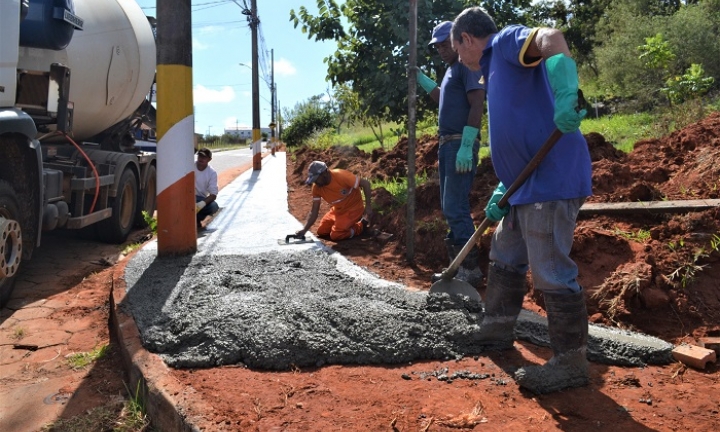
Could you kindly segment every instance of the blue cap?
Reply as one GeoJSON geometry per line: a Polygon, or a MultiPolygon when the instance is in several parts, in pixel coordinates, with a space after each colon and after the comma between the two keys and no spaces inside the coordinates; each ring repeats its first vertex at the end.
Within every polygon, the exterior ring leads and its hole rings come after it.
{"type": "Polygon", "coordinates": [[[432,46],[433,44],[442,42],[448,39],[452,26],[452,21],[444,21],[434,27],[432,34],[432,38],[428,44],[428,45],[432,46]]]}

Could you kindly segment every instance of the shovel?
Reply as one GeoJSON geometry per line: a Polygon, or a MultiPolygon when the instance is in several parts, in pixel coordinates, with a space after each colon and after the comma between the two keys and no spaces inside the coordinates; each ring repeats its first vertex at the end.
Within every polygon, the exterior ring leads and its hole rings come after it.
{"type": "MultiPolygon", "coordinates": [[[[482,234],[493,222],[486,217],[481,224],[451,263],[449,267],[442,272],[441,279],[432,284],[429,293],[461,294],[466,296],[473,300],[481,301],[481,297],[475,288],[465,281],[454,279],[460,265],[482,234]]],[[[550,151],[563,134],[560,130],[555,129],[546,141],[508,189],[497,204],[499,208],[504,208],[512,194],[517,191],[550,151]]]]}

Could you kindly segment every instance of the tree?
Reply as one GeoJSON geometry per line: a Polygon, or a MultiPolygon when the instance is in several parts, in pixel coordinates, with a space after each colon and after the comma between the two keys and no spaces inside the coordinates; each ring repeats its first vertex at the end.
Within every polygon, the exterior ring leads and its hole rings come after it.
{"type": "Polygon", "coordinates": [[[283,129],[283,139],[288,145],[293,146],[301,145],[316,132],[328,128],[334,127],[334,118],[333,114],[326,104],[322,104],[321,96],[313,96],[308,101],[296,104],[295,108],[291,111],[286,111],[286,115],[290,124],[283,129]]]}
{"type": "MultiPolygon", "coordinates": [[[[348,0],[340,7],[335,0],[317,0],[318,15],[312,15],[304,6],[290,12],[290,21],[310,38],[317,40],[336,40],[338,50],[324,61],[328,64],[328,79],[334,87],[345,83],[358,97],[359,107],[365,116],[375,122],[405,122],[407,114],[407,70],[409,41],[408,28],[408,2],[401,0],[348,0]],[[347,22],[347,26],[342,25],[343,17],[347,22]]],[[[418,65],[437,79],[444,70],[440,58],[433,51],[426,49],[433,27],[439,22],[452,19],[467,6],[479,4],[471,0],[418,0],[418,45],[423,50],[418,56],[418,65]]],[[[499,27],[507,23],[521,19],[521,11],[530,6],[530,0],[490,0],[481,3],[495,19],[499,27]]],[[[418,118],[429,105],[426,98],[418,98],[418,118]]]]}
{"type": "MultiPolygon", "coordinates": [[[[600,82],[619,95],[635,99],[643,106],[649,107],[657,104],[658,90],[669,85],[666,81],[668,76],[683,76],[693,64],[700,65],[709,77],[720,75],[720,42],[716,36],[720,21],[720,0],[707,0],[694,5],[684,5],[669,15],[663,14],[674,9],[671,2],[662,7],[648,0],[614,0],[598,26],[598,32],[608,36],[603,44],[595,48],[600,82]],[[673,54],[672,58],[663,60],[667,73],[648,72],[645,61],[651,53],[641,58],[636,48],[646,45],[650,51],[666,49],[673,54]],[[649,46],[646,38],[654,38],[661,28],[663,41],[655,41],[656,46],[649,46]]],[[[688,76],[695,76],[696,69],[688,76]]]]}

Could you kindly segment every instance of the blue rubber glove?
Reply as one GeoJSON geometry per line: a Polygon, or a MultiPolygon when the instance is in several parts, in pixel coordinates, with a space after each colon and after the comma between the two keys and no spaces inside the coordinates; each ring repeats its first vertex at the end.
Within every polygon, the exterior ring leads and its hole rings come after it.
{"type": "Polygon", "coordinates": [[[426,75],[417,67],[417,82],[419,86],[425,90],[428,94],[432,92],[438,85],[430,78],[426,75]]]}
{"type": "Polygon", "coordinates": [[[549,82],[554,94],[555,100],[554,122],[558,129],[564,133],[569,133],[578,130],[581,121],[587,113],[585,109],[577,111],[578,105],[578,75],[575,61],[561,53],[546,59],[546,66],[549,82]]]}
{"type": "Polygon", "coordinates": [[[488,203],[485,208],[485,214],[487,218],[494,222],[498,222],[505,216],[509,213],[510,209],[510,205],[509,204],[502,208],[498,207],[497,203],[499,202],[507,190],[501,181],[493,192],[488,203]]]}
{"type": "Polygon", "coordinates": [[[463,130],[461,144],[456,156],[456,173],[463,173],[470,172],[472,168],[474,160],[473,155],[473,145],[478,136],[479,129],[471,126],[465,126],[463,130]]]}

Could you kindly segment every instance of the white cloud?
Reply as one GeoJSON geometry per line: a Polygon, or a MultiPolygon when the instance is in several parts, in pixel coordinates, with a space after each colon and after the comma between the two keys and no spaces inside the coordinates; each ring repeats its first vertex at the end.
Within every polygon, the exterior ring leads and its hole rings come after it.
{"type": "Polygon", "coordinates": [[[274,72],[278,75],[282,75],[286,76],[293,75],[297,72],[296,68],[293,66],[291,62],[283,58],[278,59],[280,60],[275,61],[274,66],[274,72]]]}
{"type": "Polygon", "coordinates": [[[194,38],[192,40],[192,46],[193,50],[204,50],[208,48],[209,46],[200,42],[198,39],[194,38]]]}
{"type": "Polygon", "coordinates": [[[209,89],[201,85],[196,85],[193,92],[194,104],[213,103],[227,103],[233,101],[235,98],[235,93],[231,86],[224,86],[221,90],[215,90],[209,89]]]}

